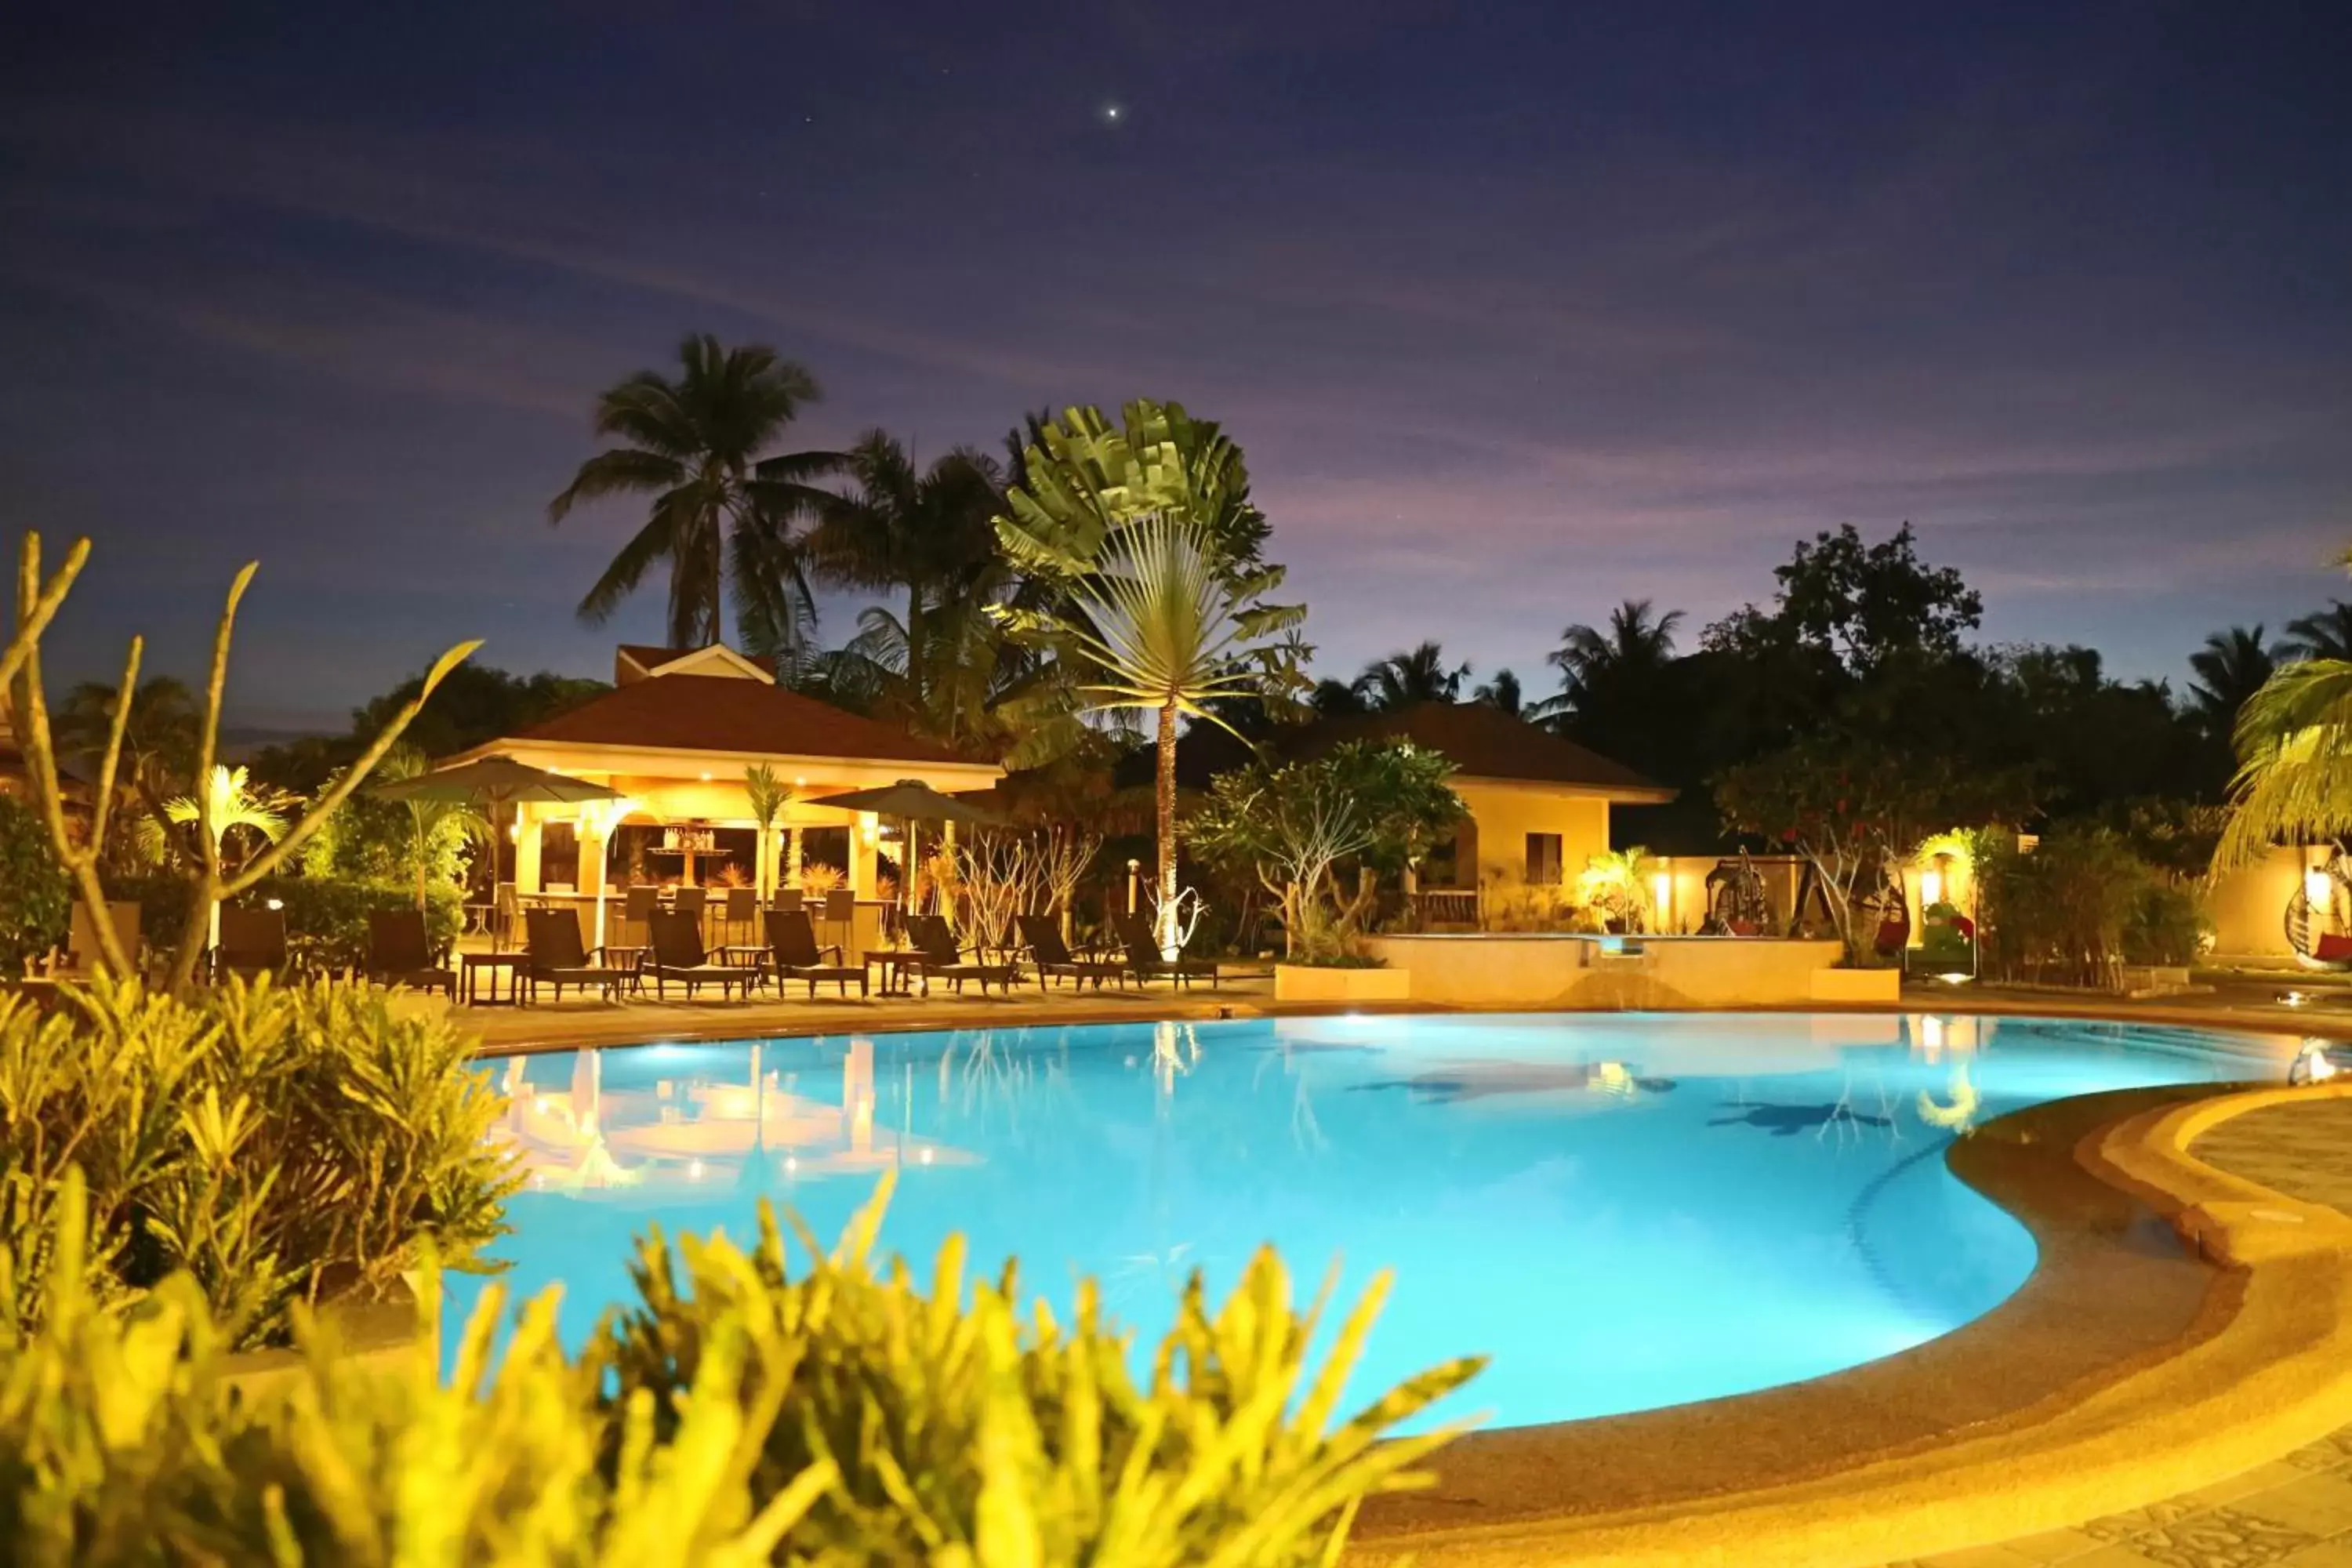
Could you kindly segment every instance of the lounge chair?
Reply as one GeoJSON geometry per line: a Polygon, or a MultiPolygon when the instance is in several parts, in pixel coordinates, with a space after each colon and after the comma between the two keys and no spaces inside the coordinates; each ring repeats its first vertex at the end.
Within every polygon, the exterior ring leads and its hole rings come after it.
{"type": "Polygon", "coordinates": [[[251,977],[264,973],[284,977],[292,968],[283,910],[222,906],[219,910],[219,944],[211,957],[214,977],[233,973],[251,977]]]}
{"type": "Polygon", "coordinates": [[[631,970],[604,963],[606,948],[585,949],[577,913],[570,910],[534,910],[526,911],[527,952],[522,978],[530,1000],[536,1001],[540,984],[552,984],[559,1003],[567,984],[584,991],[601,987],[608,1000],[615,1000],[620,987],[634,977],[631,970]]]}
{"type": "Polygon", "coordinates": [[[1127,955],[1124,967],[1140,982],[1165,977],[1181,987],[1202,976],[1210,980],[1213,989],[1221,984],[1220,969],[1213,959],[1163,958],[1147,921],[1139,914],[1121,914],[1114,917],[1114,927],[1127,955]]]}
{"type": "Polygon", "coordinates": [[[1047,915],[1018,915],[1017,927],[1034,963],[1042,988],[1053,978],[1069,977],[1075,984],[1091,979],[1098,991],[1106,978],[1119,981],[1123,985],[1129,964],[1122,961],[1091,955],[1080,956],[1071,952],[1054,917],[1047,915]]]}
{"type": "Polygon", "coordinates": [[[979,948],[960,948],[945,919],[938,915],[914,915],[908,918],[907,928],[911,945],[921,956],[913,966],[926,993],[933,977],[950,980],[958,993],[966,980],[978,982],[984,996],[988,984],[993,982],[1007,991],[1019,975],[1016,965],[967,961],[966,953],[979,955],[979,948]]]}
{"type": "Polygon", "coordinates": [[[689,1002],[702,984],[718,984],[724,995],[730,988],[740,988],[747,997],[761,971],[754,967],[709,963],[703,941],[699,913],[658,910],[651,920],[651,954],[639,970],[640,975],[649,974],[655,979],[657,998],[666,998],[666,983],[674,979],[685,984],[689,1002]]]}
{"type": "Polygon", "coordinates": [[[369,946],[364,970],[369,980],[389,986],[404,986],[423,992],[440,991],[454,1001],[457,983],[456,972],[437,962],[422,911],[409,910],[371,910],[368,915],[369,946]]]}
{"type": "Polygon", "coordinates": [[[764,916],[771,970],[778,977],[780,992],[784,980],[805,980],[813,998],[818,983],[837,983],[845,998],[847,985],[854,978],[863,997],[868,994],[868,974],[865,965],[849,966],[844,961],[843,950],[836,945],[819,946],[809,916],[803,910],[785,912],[771,910],[764,916]]]}

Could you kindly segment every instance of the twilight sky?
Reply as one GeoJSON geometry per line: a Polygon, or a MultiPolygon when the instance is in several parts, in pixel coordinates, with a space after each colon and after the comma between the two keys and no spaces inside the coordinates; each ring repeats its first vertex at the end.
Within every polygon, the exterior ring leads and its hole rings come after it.
{"type": "Polygon", "coordinates": [[[549,530],[543,505],[588,453],[592,395],[698,330],[776,344],[824,384],[798,443],[833,446],[880,424],[925,453],[997,439],[1025,408],[1156,395],[1221,419],[1244,444],[1328,673],[1423,637],[1539,687],[1559,627],[1643,595],[1704,621],[1754,597],[1797,536],[1851,520],[1875,536],[1905,520],[1986,594],[1989,637],[2093,642],[2125,673],[2173,675],[2206,632],[2231,621],[2280,622],[2345,589],[2325,563],[2352,537],[2352,16],[2342,1],[1921,5],[1285,3],[1007,7],[976,4],[64,5],[32,0],[0,56],[0,533],[90,534],[98,552],[60,637],[70,674],[112,660],[140,628],[164,666],[191,670],[235,564],[260,557],[232,691],[247,722],[324,723],[467,635],[499,666],[607,674],[612,642],[657,634],[658,592],[600,631],[570,611],[635,519],[619,505],[549,530]]]}

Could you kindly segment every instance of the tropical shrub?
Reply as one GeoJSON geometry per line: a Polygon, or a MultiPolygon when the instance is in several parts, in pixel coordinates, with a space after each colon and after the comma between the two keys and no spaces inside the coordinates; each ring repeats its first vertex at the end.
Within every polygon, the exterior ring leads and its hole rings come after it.
{"type": "Polygon", "coordinates": [[[1462,820],[1466,809],[1447,783],[1453,766],[1442,754],[1402,740],[1344,742],[1319,758],[1272,766],[1261,763],[1219,774],[1190,824],[1194,847],[1204,859],[1231,872],[1255,876],[1279,907],[1288,961],[1326,961],[1353,952],[1374,906],[1380,869],[1409,866],[1462,820]],[[1350,864],[1356,868],[1351,888],[1341,871],[1350,864]]]}
{"type": "Polygon", "coordinates": [[[0,1235],[16,1261],[5,1309],[37,1322],[58,1245],[65,1173],[76,1166],[87,1176],[92,1254],[89,1289],[108,1300],[135,1295],[184,1271],[234,1346],[284,1342],[294,1302],[390,1297],[429,1242],[451,1266],[470,1267],[481,1247],[502,1233],[501,1202],[519,1184],[507,1157],[486,1143],[503,1102],[470,1064],[471,1042],[443,1021],[394,1014],[382,991],[338,983],[292,988],[233,981],[179,1000],[101,977],[44,1015],[17,997],[0,998],[0,1235]]]}
{"type": "Polygon", "coordinates": [[[67,939],[72,899],[72,888],[49,843],[47,828],[33,811],[13,797],[0,794],[0,975],[21,975],[27,961],[50,951],[67,939]]]}
{"type": "Polygon", "coordinates": [[[2133,902],[2120,935],[2121,954],[2127,963],[2176,967],[2190,965],[2200,956],[2211,928],[2196,890],[2190,885],[2152,879],[2133,902]]]}
{"type": "Polygon", "coordinates": [[[2042,836],[2033,849],[2021,850],[2013,844],[1994,846],[1976,863],[1985,973],[1997,978],[2095,987],[2112,985],[2124,957],[2124,934],[2141,900],[2157,883],[2156,875],[2120,835],[2105,828],[2068,825],[2042,836]]]}
{"type": "Polygon", "coordinates": [[[129,1311],[109,1312],[94,1300],[79,1243],[78,1183],[68,1177],[58,1254],[38,1323],[0,1315],[0,1524],[19,1561],[564,1564],[1031,1564],[1128,1568],[1334,1563],[1362,1497],[1415,1484],[1414,1468],[1450,1434],[1389,1435],[1475,1372],[1473,1361],[1443,1364],[1337,1421],[1341,1388],[1379,1304],[1379,1286],[1340,1324],[1318,1372],[1307,1360],[1320,1310],[1295,1311],[1280,1263],[1261,1253],[1223,1308],[1212,1311],[1195,1280],[1141,1387],[1087,1286],[1070,1324],[1019,1309],[1013,1276],[965,1289],[959,1242],[943,1250],[929,1293],[872,1253],[883,1197],[853,1222],[838,1248],[791,1279],[772,1212],[748,1254],[723,1238],[647,1241],[637,1266],[642,1300],[573,1357],[556,1340],[553,1291],[530,1302],[494,1358],[504,1292],[486,1290],[444,1379],[436,1276],[427,1270],[420,1300],[427,1332],[397,1371],[335,1358],[331,1336],[304,1323],[308,1356],[289,1386],[244,1401],[224,1395],[222,1339],[191,1282],[173,1278],[129,1311]]]}
{"type": "MultiPolygon", "coordinates": [[[[330,971],[356,971],[366,963],[371,913],[404,912],[415,910],[415,888],[399,880],[364,880],[322,876],[277,877],[259,883],[236,903],[262,907],[275,900],[285,914],[289,940],[299,947],[303,957],[330,971]]],[[[142,879],[111,879],[107,886],[110,896],[141,903],[142,937],[152,946],[163,946],[176,939],[185,908],[185,883],[160,877],[142,879]]],[[[427,930],[436,944],[453,942],[464,929],[463,890],[454,885],[436,883],[427,888],[427,930]]]]}

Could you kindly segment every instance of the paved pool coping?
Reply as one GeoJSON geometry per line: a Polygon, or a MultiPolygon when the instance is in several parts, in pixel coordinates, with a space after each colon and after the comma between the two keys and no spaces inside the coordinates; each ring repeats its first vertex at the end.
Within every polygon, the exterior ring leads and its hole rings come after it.
{"type": "Polygon", "coordinates": [[[1811,1382],[1680,1408],[1470,1436],[1437,1457],[1434,1489],[1375,1500],[1359,1526],[1351,1558],[1377,1563],[1407,1552],[1428,1563],[1798,1564],[1834,1568],[1934,1555],[2051,1531],[2226,1479],[2352,1423],[2352,1218],[2218,1170],[2189,1152],[2195,1139],[2237,1115],[2315,1096],[2352,1097],[2352,1088],[2230,1089],[2194,1086],[2063,1100],[1997,1120],[1949,1151],[1954,1171],[2032,1228],[2043,1260],[2025,1287],[1986,1317],[1913,1351],[1811,1382]]]}

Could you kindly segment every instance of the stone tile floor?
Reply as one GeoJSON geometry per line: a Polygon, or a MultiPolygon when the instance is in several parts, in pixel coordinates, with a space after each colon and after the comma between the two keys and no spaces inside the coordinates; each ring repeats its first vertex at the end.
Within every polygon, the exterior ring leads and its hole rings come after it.
{"type": "MultiPolygon", "coordinates": [[[[2070,1528],[1889,1568],[2014,1568],[2026,1564],[2067,1564],[2071,1568],[2248,1568],[2276,1563],[2291,1568],[2352,1568],[2352,1426],[2270,1464],[2196,1491],[2070,1528]]],[[[2352,1211],[2352,1100],[2324,1099],[2253,1112],[2231,1121],[2198,1142],[2193,1152],[2210,1163],[2292,1195],[2352,1211]]]]}

